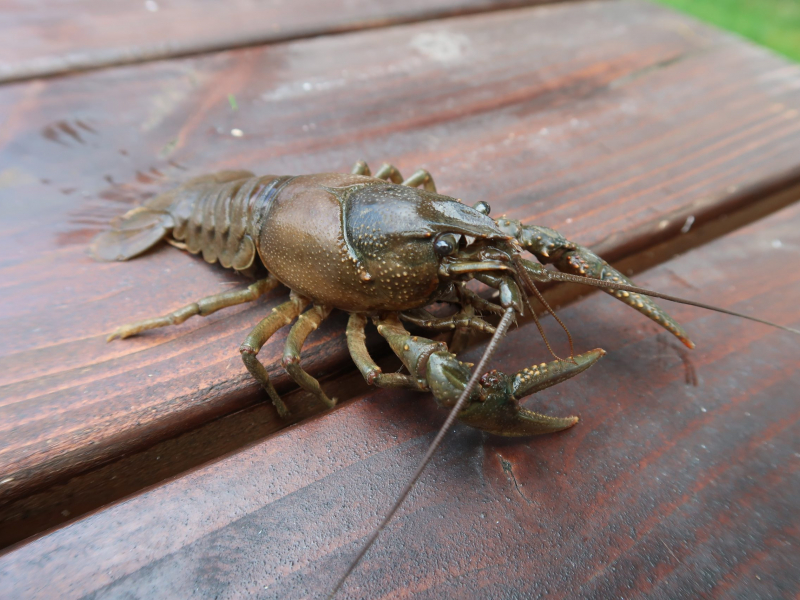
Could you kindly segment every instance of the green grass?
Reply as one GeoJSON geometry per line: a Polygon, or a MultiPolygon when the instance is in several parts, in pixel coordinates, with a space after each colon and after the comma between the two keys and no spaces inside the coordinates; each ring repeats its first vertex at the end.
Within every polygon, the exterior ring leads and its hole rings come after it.
{"type": "Polygon", "coordinates": [[[797,61],[800,61],[800,0],[656,0],[662,4],[678,9],[717,26],[737,33],[797,61]]]}

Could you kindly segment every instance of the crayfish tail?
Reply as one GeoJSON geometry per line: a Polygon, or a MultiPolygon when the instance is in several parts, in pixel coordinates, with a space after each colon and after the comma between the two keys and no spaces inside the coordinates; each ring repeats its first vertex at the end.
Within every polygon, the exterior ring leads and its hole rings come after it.
{"type": "Polygon", "coordinates": [[[112,223],[114,229],[101,233],[95,237],[90,247],[90,251],[96,259],[104,261],[122,261],[138,256],[155,245],[168,235],[174,225],[173,217],[167,211],[151,209],[147,206],[141,206],[130,211],[112,223]]]}
{"type": "MultiPolygon", "coordinates": [[[[165,238],[174,235],[177,242],[186,241],[185,247],[192,253],[202,252],[208,262],[221,261],[226,268],[232,266],[238,270],[245,270],[250,267],[256,254],[252,239],[245,234],[246,225],[242,210],[250,204],[250,195],[260,188],[263,178],[255,178],[250,171],[222,171],[191,179],[173,190],[160,194],[112,221],[112,230],[99,234],[93,241],[89,250],[96,259],[106,261],[119,261],[131,259],[145,252],[165,238]]],[[[275,179],[268,175],[267,180],[275,179]]]]}

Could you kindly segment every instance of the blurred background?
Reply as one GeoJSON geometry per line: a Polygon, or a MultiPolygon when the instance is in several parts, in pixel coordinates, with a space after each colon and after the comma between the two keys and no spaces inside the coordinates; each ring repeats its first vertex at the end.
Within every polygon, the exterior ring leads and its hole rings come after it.
{"type": "Polygon", "coordinates": [[[800,0],[656,0],[661,4],[683,11],[705,21],[739,34],[753,41],[768,47],[796,61],[800,61],[800,0]]]}
{"type": "MultiPolygon", "coordinates": [[[[557,0],[406,0],[400,3],[389,0],[354,0],[340,1],[304,0],[230,0],[224,3],[205,0],[82,0],[27,2],[23,0],[0,0],[0,83],[56,74],[219,51],[236,47],[251,46],[324,35],[334,30],[340,32],[463,15],[561,3],[557,0]]],[[[800,61],[800,0],[651,0],[750,39],[796,61],[800,61]]],[[[628,11],[640,11],[632,4],[628,11]]]]}

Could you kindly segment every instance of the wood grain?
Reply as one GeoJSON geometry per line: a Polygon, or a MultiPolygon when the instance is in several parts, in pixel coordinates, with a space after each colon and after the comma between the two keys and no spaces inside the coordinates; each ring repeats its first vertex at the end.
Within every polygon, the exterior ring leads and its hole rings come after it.
{"type": "Polygon", "coordinates": [[[22,0],[1,0],[0,5],[0,82],[35,78],[83,70],[210,52],[316,36],[432,19],[461,14],[477,13],[543,3],[547,0],[406,0],[402,2],[366,0],[332,1],[230,0],[223,2],[184,0],[152,0],[136,2],[99,0],[85,0],[30,2],[22,0]]]}
{"type": "MultiPolygon", "coordinates": [[[[232,275],[168,247],[126,264],[98,264],[86,255],[86,245],[111,217],[189,176],[222,168],[248,168],[264,174],[346,170],[355,159],[390,160],[406,172],[423,165],[434,173],[441,190],[471,201],[488,200],[496,212],[552,226],[617,260],[646,252],[651,244],[682,240],[688,210],[696,228],[742,207],[795,200],[800,170],[800,69],[754,47],[649,4],[622,1],[557,5],[439,21],[88,73],[79,76],[0,87],[0,114],[9,115],[0,136],[2,234],[0,238],[0,328],[0,502],[23,498],[264,400],[242,366],[236,349],[248,331],[282,296],[278,291],[263,301],[122,342],[105,345],[104,336],[121,322],[162,313],[240,282],[232,275]],[[227,94],[235,94],[240,109],[230,110],[227,94]]],[[[321,328],[305,350],[304,366],[322,378],[353,368],[344,351],[341,314],[321,328]]],[[[319,409],[299,394],[289,406],[299,420],[319,409]]],[[[268,365],[280,355],[285,332],[263,350],[268,365]]],[[[259,431],[263,436],[288,424],[274,418],[259,431]]],[[[276,384],[281,391],[292,389],[284,373],[274,370],[276,384]]]]}
{"type": "MultiPolygon", "coordinates": [[[[541,597],[790,598],[800,592],[800,516],[796,500],[800,491],[799,338],[767,327],[681,305],[672,310],[699,344],[691,353],[653,324],[606,296],[594,296],[563,311],[581,350],[601,346],[610,353],[590,371],[527,401],[548,414],[579,414],[582,421],[568,432],[526,440],[504,440],[456,425],[410,498],[344,590],[343,598],[541,597]]],[[[292,598],[321,597],[332,585],[408,477],[445,415],[424,395],[373,390],[350,403],[238,453],[66,527],[0,558],[0,579],[12,597],[233,597],[292,598]]],[[[678,288],[681,294],[797,327],[800,323],[800,205],[795,206],[642,275],[643,285],[678,288]]],[[[509,373],[541,360],[545,350],[529,326],[512,331],[493,363],[509,373]]]]}

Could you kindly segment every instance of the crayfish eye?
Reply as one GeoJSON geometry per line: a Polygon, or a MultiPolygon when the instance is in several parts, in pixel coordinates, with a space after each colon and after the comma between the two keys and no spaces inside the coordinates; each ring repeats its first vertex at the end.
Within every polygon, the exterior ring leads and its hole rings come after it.
{"type": "Polygon", "coordinates": [[[479,201],[472,207],[477,211],[484,215],[488,216],[491,210],[489,204],[483,201],[479,201]]]}
{"type": "Polygon", "coordinates": [[[439,235],[434,242],[434,251],[439,257],[443,257],[451,255],[458,249],[458,240],[454,234],[450,233],[439,235]]]}

